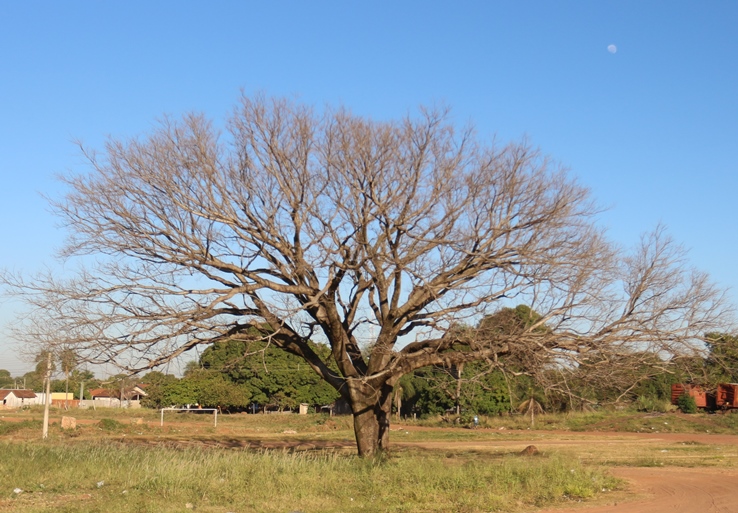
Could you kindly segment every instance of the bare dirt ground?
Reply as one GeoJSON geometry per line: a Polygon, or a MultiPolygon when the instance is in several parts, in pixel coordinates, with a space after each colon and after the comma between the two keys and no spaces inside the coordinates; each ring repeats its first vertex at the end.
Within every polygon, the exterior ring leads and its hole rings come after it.
{"type": "Polygon", "coordinates": [[[611,470],[613,474],[628,481],[630,485],[628,492],[617,494],[604,504],[591,505],[575,508],[541,510],[540,513],[738,513],[738,499],[736,495],[736,481],[738,474],[735,470],[707,468],[618,468],[611,470]]]}
{"type": "Polygon", "coordinates": [[[619,458],[633,458],[633,453],[641,453],[650,467],[624,466],[611,468],[611,473],[629,483],[626,490],[605,495],[597,502],[575,506],[542,510],[537,513],[738,513],[738,469],[734,468],[738,454],[738,435],[695,433],[652,433],[537,431],[507,431],[508,439],[486,440],[401,442],[402,429],[413,430],[418,428],[412,426],[405,428],[398,427],[393,439],[397,445],[432,450],[445,450],[486,452],[491,451],[518,452],[531,443],[543,453],[568,452],[591,461],[617,463],[619,458]],[[706,451],[715,454],[712,467],[699,466],[690,468],[690,458],[700,459],[703,465],[706,451]],[[660,467],[659,458],[663,458],[667,466],[660,467]]]}

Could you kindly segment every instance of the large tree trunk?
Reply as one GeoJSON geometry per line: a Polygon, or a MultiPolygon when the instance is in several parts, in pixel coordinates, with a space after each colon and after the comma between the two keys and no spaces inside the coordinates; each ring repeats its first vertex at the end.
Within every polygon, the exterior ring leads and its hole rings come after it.
{"type": "Polygon", "coordinates": [[[354,431],[359,455],[363,457],[372,457],[387,450],[389,446],[389,439],[392,396],[392,385],[382,384],[378,389],[365,384],[361,384],[350,388],[350,402],[352,409],[354,421],[354,431]]]}

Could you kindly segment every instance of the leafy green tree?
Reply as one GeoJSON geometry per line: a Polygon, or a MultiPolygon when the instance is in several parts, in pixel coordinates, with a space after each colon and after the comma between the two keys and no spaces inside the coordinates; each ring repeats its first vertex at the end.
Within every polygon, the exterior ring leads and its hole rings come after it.
{"type": "Polygon", "coordinates": [[[490,370],[488,366],[482,363],[466,365],[458,378],[455,370],[435,367],[420,369],[400,382],[403,389],[403,413],[408,414],[414,412],[423,415],[441,414],[450,410],[455,410],[458,404],[459,410],[489,415],[510,411],[511,407],[509,390],[501,370],[490,370]]]}
{"type": "Polygon", "coordinates": [[[195,360],[191,360],[186,363],[184,372],[183,374],[185,377],[195,372],[196,372],[202,368],[201,364],[197,361],[195,360]]]}
{"type": "Polygon", "coordinates": [[[172,401],[173,398],[167,395],[166,385],[180,381],[173,375],[163,373],[159,371],[152,371],[141,377],[140,382],[145,385],[145,390],[147,395],[142,398],[141,402],[142,406],[146,407],[159,409],[159,408],[172,406],[174,404],[186,404],[189,400],[183,402],[179,401],[172,401]]]}
{"type": "Polygon", "coordinates": [[[706,345],[709,352],[705,363],[706,369],[706,373],[713,385],[722,382],[726,382],[733,383],[738,382],[738,335],[718,332],[713,332],[706,335],[706,345]]]}
{"type": "Polygon", "coordinates": [[[161,408],[175,405],[198,404],[204,407],[219,407],[223,409],[236,409],[245,408],[249,405],[251,396],[247,387],[232,382],[219,372],[200,369],[191,371],[188,375],[180,379],[173,376],[157,372],[150,372],[142,378],[141,382],[146,384],[146,391],[148,395],[142,400],[142,404],[147,407],[161,408]]]}
{"type": "MultiPolygon", "coordinates": [[[[170,386],[179,396],[180,404],[184,403],[183,399],[189,398],[188,403],[196,403],[206,407],[220,407],[224,409],[233,409],[246,408],[250,403],[251,395],[248,387],[234,383],[226,379],[221,373],[204,370],[200,370],[180,380],[177,385],[173,384],[164,389],[168,390],[170,386]]],[[[173,396],[169,399],[175,402],[173,396]]]]}
{"type": "Polygon", "coordinates": [[[35,370],[25,374],[18,380],[24,382],[26,388],[34,391],[39,392],[43,391],[44,380],[46,375],[35,370]]]}
{"type": "MultiPolygon", "coordinates": [[[[316,405],[330,404],[340,396],[335,389],[322,380],[302,359],[263,342],[249,342],[230,340],[216,343],[206,349],[200,357],[200,366],[204,369],[222,373],[235,383],[245,386],[249,391],[251,400],[260,404],[274,404],[281,408],[294,408],[301,403],[316,405]]],[[[327,346],[311,343],[312,350],[321,357],[327,358],[330,351],[327,346]]]]}
{"type": "Polygon", "coordinates": [[[14,384],[14,381],[9,371],[4,369],[0,369],[0,388],[2,388],[10,386],[14,384]]]}

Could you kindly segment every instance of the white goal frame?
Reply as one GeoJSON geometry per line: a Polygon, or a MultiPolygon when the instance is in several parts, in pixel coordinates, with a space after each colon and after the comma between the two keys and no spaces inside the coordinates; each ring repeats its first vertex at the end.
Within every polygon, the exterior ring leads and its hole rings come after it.
{"type": "Polygon", "coordinates": [[[163,427],[164,423],[164,411],[184,411],[191,412],[212,411],[214,414],[214,427],[217,427],[217,423],[218,409],[216,408],[170,408],[161,408],[161,415],[160,426],[163,427]]]}

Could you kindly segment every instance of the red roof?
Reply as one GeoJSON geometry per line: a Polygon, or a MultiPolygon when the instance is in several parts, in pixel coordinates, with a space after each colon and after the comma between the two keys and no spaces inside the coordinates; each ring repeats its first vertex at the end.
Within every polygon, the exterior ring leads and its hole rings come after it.
{"type": "Polygon", "coordinates": [[[11,392],[16,398],[27,399],[31,399],[36,398],[36,394],[32,390],[24,389],[7,389],[3,390],[0,390],[0,400],[5,399],[11,392]]]}
{"type": "Polygon", "coordinates": [[[94,397],[113,398],[119,398],[119,392],[114,390],[104,389],[91,389],[90,392],[91,397],[96,398],[94,397]]]}

